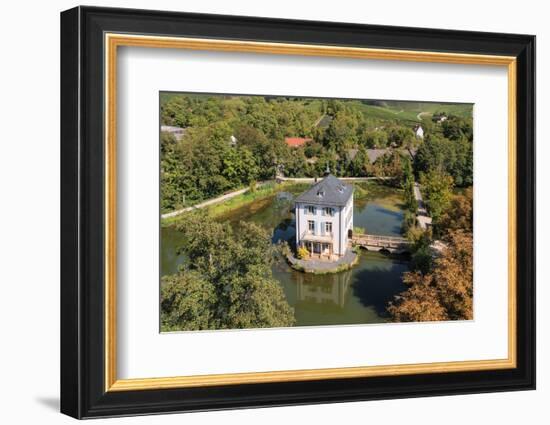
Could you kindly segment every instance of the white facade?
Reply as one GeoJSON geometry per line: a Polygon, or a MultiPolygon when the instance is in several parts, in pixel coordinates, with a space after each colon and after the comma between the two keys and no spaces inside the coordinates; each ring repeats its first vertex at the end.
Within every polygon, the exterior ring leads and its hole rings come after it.
{"type": "Polygon", "coordinates": [[[185,132],[185,128],[178,127],[174,126],[162,125],[161,128],[161,132],[169,133],[173,135],[174,136],[176,140],[181,140],[184,136],[185,132]]]}
{"type": "Polygon", "coordinates": [[[348,240],[353,228],[353,196],[350,197],[344,206],[333,206],[310,202],[296,202],[295,208],[296,226],[296,243],[297,247],[306,247],[312,256],[317,255],[331,257],[335,256],[338,257],[345,255],[349,245],[348,240]]]}

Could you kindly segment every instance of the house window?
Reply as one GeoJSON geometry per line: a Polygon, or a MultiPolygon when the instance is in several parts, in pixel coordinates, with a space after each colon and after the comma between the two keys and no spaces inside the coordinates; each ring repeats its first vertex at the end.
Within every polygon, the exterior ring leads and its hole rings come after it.
{"type": "Polygon", "coordinates": [[[332,222],[325,222],[325,233],[330,234],[332,233],[332,222]]]}
{"type": "Polygon", "coordinates": [[[332,289],[332,285],[325,285],[320,288],[322,292],[327,293],[331,293],[333,288],[332,289]]]}
{"type": "Polygon", "coordinates": [[[309,232],[310,232],[314,233],[315,229],[315,222],[312,220],[308,220],[308,228],[309,232]]]}
{"type": "Polygon", "coordinates": [[[310,215],[315,215],[316,211],[316,210],[315,206],[306,206],[306,213],[310,215]]]}
{"type": "Polygon", "coordinates": [[[330,207],[325,207],[323,210],[323,214],[330,217],[334,216],[334,209],[330,207]]]}

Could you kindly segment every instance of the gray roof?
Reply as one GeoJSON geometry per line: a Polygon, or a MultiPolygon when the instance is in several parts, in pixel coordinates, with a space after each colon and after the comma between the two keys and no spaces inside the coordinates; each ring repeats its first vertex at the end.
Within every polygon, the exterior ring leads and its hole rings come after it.
{"type": "Polygon", "coordinates": [[[296,198],[295,202],[304,203],[308,203],[319,205],[344,206],[347,203],[353,192],[353,187],[344,183],[340,180],[331,174],[329,174],[306,191],[296,198]]]}
{"type": "Polygon", "coordinates": [[[353,160],[356,156],[359,150],[360,149],[352,148],[347,150],[347,153],[349,160],[353,160]]]}
{"type": "Polygon", "coordinates": [[[383,149],[367,149],[367,155],[369,159],[370,162],[373,163],[379,158],[383,156],[387,153],[390,152],[390,149],[385,148],[383,149]]]}
{"type": "MultiPolygon", "coordinates": [[[[369,159],[370,163],[374,163],[379,158],[387,154],[392,152],[392,149],[386,148],[382,149],[366,149],[366,152],[369,159]]],[[[416,149],[412,148],[408,149],[403,149],[393,150],[394,151],[398,151],[402,155],[409,156],[412,160],[416,154],[416,149]]],[[[347,151],[350,153],[351,149],[347,151]]]]}

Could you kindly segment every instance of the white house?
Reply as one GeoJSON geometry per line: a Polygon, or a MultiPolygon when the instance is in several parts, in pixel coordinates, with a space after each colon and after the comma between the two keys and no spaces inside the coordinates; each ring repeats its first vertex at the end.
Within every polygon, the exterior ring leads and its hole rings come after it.
{"type": "Polygon", "coordinates": [[[164,132],[172,134],[176,139],[177,140],[181,140],[183,137],[185,133],[185,129],[180,127],[164,125],[162,125],[161,128],[161,132],[164,132]]]}
{"type": "Polygon", "coordinates": [[[348,239],[352,236],[353,222],[353,187],[345,184],[333,175],[329,174],[295,199],[296,231],[296,247],[305,247],[313,257],[332,259],[336,259],[346,254],[349,247],[348,239]]]}
{"type": "Polygon", "coordinates": [[[424,138],[424,131],[421,125],[416,125],[413,130],[417,138],[422,139],[424,138]]]}
{"type": "Polygon", "coordinates": [[[309,279],[306,274],[299,273],[295,275],[296,281],[296,293],[298,301],[304,301],[309,303],[322,304],[328,304],[332,303],[341,307],[345,306],[347,293],[349,290],[352,282],[351,273],[334,273],[326,276],[324,280],[331,283],[328,285],[319,285],[309,279]]]}

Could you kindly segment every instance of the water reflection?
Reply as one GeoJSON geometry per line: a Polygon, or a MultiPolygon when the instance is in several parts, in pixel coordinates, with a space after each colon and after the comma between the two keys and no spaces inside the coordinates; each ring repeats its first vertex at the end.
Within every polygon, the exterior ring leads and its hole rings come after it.
{"type": "Polygon", "coordinates": [[[354,226],[364,228],[366,233],[377,235],[394,236],[401,236],[401,227],[403,220],[404,214],[402,210],[391,209],[386,206],[379,200],[374,200],[363,205],[354,205],[354,226]]]}
{"type": "Polygon", "coordinates": [[[296,286],[297,300],[313,303],[326,304],[333,304],[343,308],[346,302],[346,295],[351,283],[351,270],[328,275],[319,283],[319,277],[311,274],[299,273],[296,276],[296,286]]]}
{"type": "Polygon", "coordinates": [[[397,294],[407,289],[401,280],[402,273],[408,270],[408,262],[406,258],[395,256],[389,256],[381,253],[361,251],[358,264],[350,270],[338,273],[322,275],[307,274],[293,270],[282,260],[276,263],[273,268],[273,276],[282,286],[289,304],[295,308],[296,326],[376,323],[387,321],[386,305],[397,294]]]}
{"type": "MultiPolygon", "coordinates": [[[[375,252],[362,252],[358,263],[353,269],[335,274],[320,275],[306,274],[292,270],[282,258],[275,262],[272,268],[273,276],[280,284],[290,305],[295,309],[296,326],[358,324],[384,322],[388,319],[385,310],[388,301],[406,288],[402,281],[402,273],[408,270],[408,261],[401,257],[388,256],[375,252]]],[[[283,240],[293,242],[295,237],[293,206],[294,196],[304,190],[303,186],[281,192],[274,196],[256,201],[234,210],[218,219],[236,225],[241,221],[249,221],[262,226],[272,232],[273,243],[283,240]]],[[[403,214],[399,206],[401,195],[397,190],[384,188],[366,198],[357,200],[354,206],[354,225],[366,228],[371,234],[399,235],[403,214]]],[[[174,228],[162,228],[161,255],[162,274],[175,273],[183,261],[183,256],[177,252],[182,238],[174,228]]]]}

